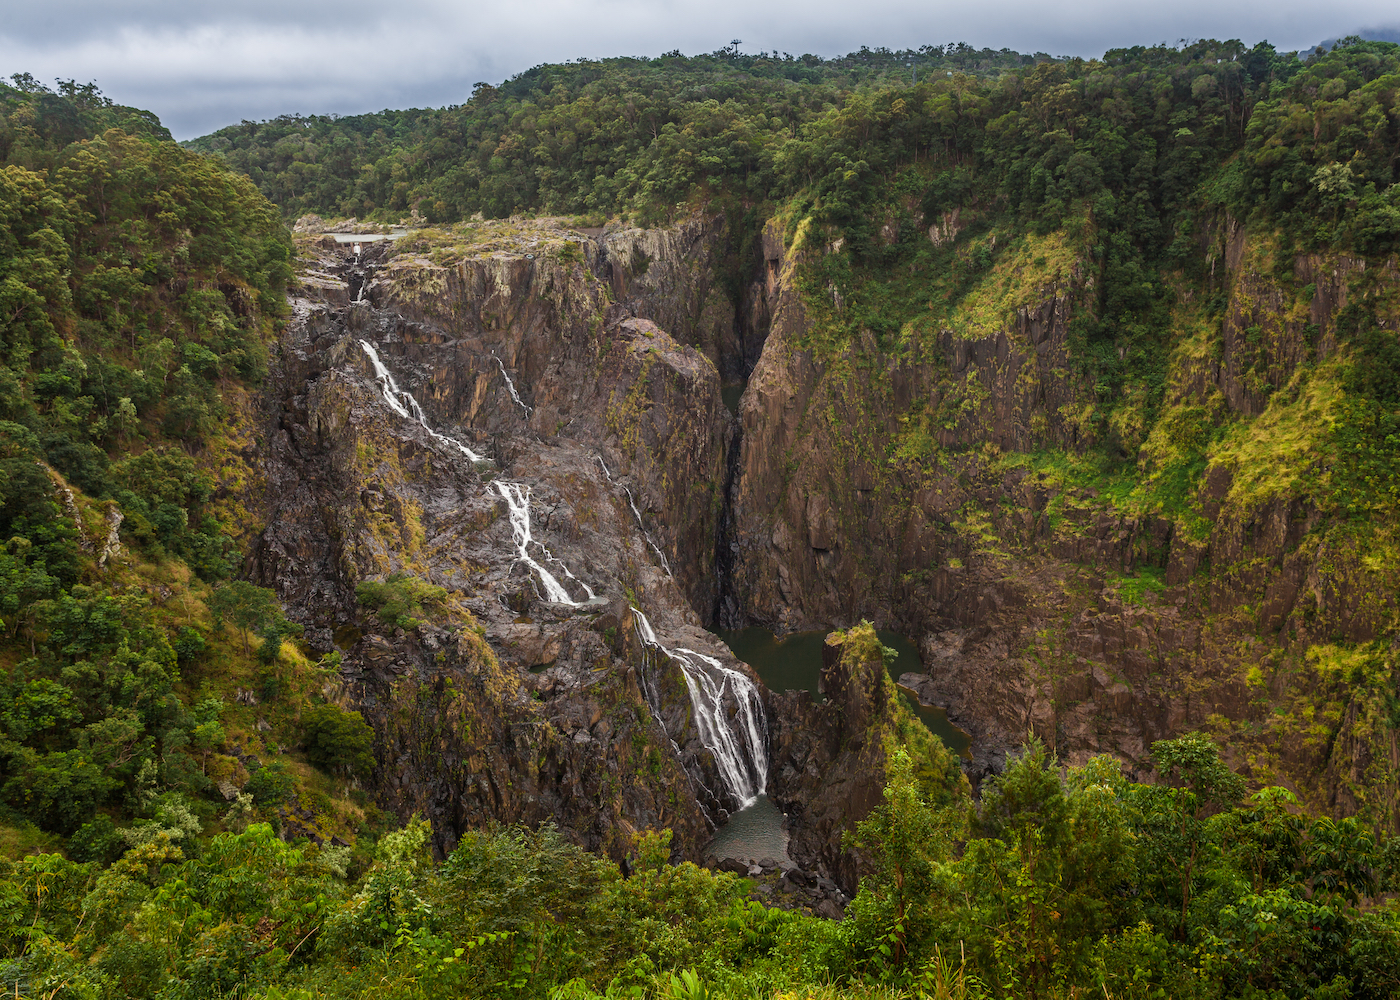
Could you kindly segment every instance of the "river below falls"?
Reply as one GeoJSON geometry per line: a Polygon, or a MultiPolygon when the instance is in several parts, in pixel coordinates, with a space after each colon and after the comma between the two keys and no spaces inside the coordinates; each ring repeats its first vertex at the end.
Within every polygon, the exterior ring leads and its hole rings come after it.
{"type": "Polygon", "coordinates": [[[788,859],[787,849],[788,833],[782,828],[783,814],[765,795],[760,794],[755,801],[745,808],[730,815],[728,821],[716,830],[715,836],[704,852],[719,858],[728,858],[753,863],[768,859],[779,862],[788,859]]]}
{"type": "MultiPolygon", "coordinates": [[[[823,630],[791,633],[781,637],[762,627],[754,626],[739,630],[717,630],[716,634],[727,644],[737,658],[753,667],[767,687],[773,690],[808,690],[818,703],[825,700],[817,690],[822,663],[822,651],[827,631],[823,630]]],[[[902,696],[929,730],[953,752],[965,758],[969,755],[971,736],[950,722],[944,709],[922,705],[907,693],[901,691],[902,696]]],[[[904,636],[885,630],[878,630],[877,635],[883,645],[895,649],[898,655],[888,668],[893,680],[904,672],[922,672],[922,662],[916,646],[904,636]]]]}
{"type": "MultiPolygon", "coordinates": [[[[718,630],[714,633],[724,641],[737,658],[753,667],[765,685],[773,690],[807,690],[818,703],[826,699],[818,690],[826,630],[799,632],[779,637],[767,629],[755,626],[739,630],[718,630]]],[[[788,835],[782,827],[784,814],[763,794],[755,802],[734,814],[717,830],[705,853],[721,858],[729,858],[751,863],[764,859],[785,860],[788,835]]],[[[971,744],[971,736],[950,722],[944,709],[923,706],[906,692],[899,692],[928,729],[956,754],[967,758],[971,744]]],[[[923,671],[917,647],[903,635],[885,630],[876,631],[881,643],[899,653],[888,668],[893,680],[901,673],[923,671]]]]}

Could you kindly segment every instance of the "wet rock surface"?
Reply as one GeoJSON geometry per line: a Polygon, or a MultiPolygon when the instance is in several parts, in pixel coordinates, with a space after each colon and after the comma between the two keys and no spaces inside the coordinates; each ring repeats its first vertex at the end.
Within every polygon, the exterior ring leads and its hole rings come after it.
{"type": "MultiPolygon", "coordinates": [[[[735,616],[782,630],[848,626],[864,618],[917,639],[924,663],[903,678],[904,686],[974,736],[969,775],[975,781],[998,771],[1029,733],[1037,735],[1069,764],[1109,752],[1145,775],[1152,741],[1217,724],[1257,729],[1265,722],[1260,694],[1245,683],[1253,667],[1268,675],[1284,656],[1300,657],[1311,643],[1374,638],[1396,610],[1340,535],[1319,537],[1320,512],[1286,495],[1256,498],[1225,463],[1207,469],[1190,504],[1210,525],[1207,533],[1161,517],[1133,515],[1091,489],[1074,489],[1003,457],[1042,448],[1077,450],[1088,442],[1074,416],[1093,404],[1093,388],[1075,374],[1068,332],[1075,313],[1094,308],[1093,268],[1077,264],[1042,286],[1020,289],[1023,304],[992,332],[956,335],[944,330],[881,360],[873,339],[862,342],[863,363],[851,365],[851,353],[823,359],[810,345],[813,325],[795,278],[801,255],[772,224],[763,236],[771,333],[738,407],[744,442],[730,520],[734,570],[729,593],[735,616]],[[917,404],[933,415],[924,452],[895,449],[917,404]],[[1134,588],[1122,578],[1146,571],[1154,585],[1134,588]]],[[[1227,218],[1202,227],[1202,249],[1220,268],[1215,289],[1229,296],[1219,359],[1176,358],[1166,401],[1201,406],[1204,411],[1254,416],[1304,358],[1336,350],[1333,329],[1356,260],[1299,257],[1294,276],[1318,289],[1308,310],[1299,312],[1272,274],[1254,265],[1245,229],[1227,218]]],[[[1334,781],[1314,783],[1330,762],[1284,752],[1260,778],[1295,786],[1316,809],[1343,812],[1349,793],[1334,781]]],[[[1244,749],[1229,756],[1247,769],[1244,749]]]]}
{"type": "Polygon", "coordinates": [[[748,861],[728,858],[720,859],[708,858],[706,867],[739,875],[752,880],[754,887],[748,898],[766,906],[805,913],[833,920],[841,920],[851,898],[821,865],[806,870],[794,862],[767,858],[748,861]]]}
{"type": "Polygon", "coordinates": [[[447,274],[395,260],[385,244],[369,244],[357,258],[344,247],[318,245],[270,381],[261,460],[267,483],[265,528],[249,556],[253,578],[275,588],[322,652],[343,636],[343,665],[331,696],[364,713],[378,735],[380,798],[400,816],[420,812],[432,820],[439,849],[449,850],[462,829],[492,821],[556,822],[587,846],[625,856],[636,829],[672,827],[680,853],[689,856],[736,804],[728,800],[694,722],[679,671],[640,643],[629,607],[643,607],[667,643],[686,646],[743,669],[701,626],[687,595],[709,597],[716,482],[731,418],[720,399],[718,372],[707,356],[607,299],[605,286],[576,263],[491,258],[464,263],[447,274]],[[448,589],[456,612],[409,632],[386,628],[356,606],[355,583],[406,572],[448,589]],[[516,484],[528,501],[533,560],[560,582],[573,604],[550,601],[539,572],[519,559],[517,537],[497,481],[516,484]],[[421,407],[425,424],[395,412],[362,342],[369,344],[401,389],[421,407]],[[489,460],[469,462],[462,446],[489,460]]]}

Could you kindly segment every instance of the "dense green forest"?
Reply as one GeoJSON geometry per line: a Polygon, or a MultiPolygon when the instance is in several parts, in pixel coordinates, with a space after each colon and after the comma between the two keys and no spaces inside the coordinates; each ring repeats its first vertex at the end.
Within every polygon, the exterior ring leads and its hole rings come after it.
{"type": "MultiPolygon", "coordinates": [[[[1167,274],[1198,280],[1200,228],[1222,213],[1278,229],[1281,252],[1338,249],[1384,257],[1400,242],[1400,188],[1394,187],[1397,48],[1391,43],[1352,40],[1305,64],[1265,43],[1213,42],[1108,51],[1101,60],[1055,60],[951,48],[918,53],[924,73],[917,86],[898,73],[916,54],[869,53],[827,63],[763,57],[679,57],[538,67],[498,87],[482,87],[466,105],[435,111],[244,123],[187,144],[218,156],[253,179],[289,220],[305,212],[396,221],[415,211],[431,222],[526,212],[631,217],[646,225],[676,218],[699,198],[718,197],[753,222],[779,209],[793,225],[803,218],[845,246],[807,272],[810,287],[838,283],[845,301],[829,350],[842,350],[856,330],[871,329],[882,348],[898,340],[909,321],[940,322],[993,265],[997,247],[1014,248],[1021,236],[1054,234],[1068,254],[1084,250],[1099,268],[1097,307],[1079,323],[1081,360],[1104,400],[1087,432],[1131,455],[1153,422],[1165,379],[1175,293],[1167,274]],[[970,239],[958,247],[930,245],[920,225],[956,207],[970,239]]],[[[1394,476],[1387,459],[1373,447],[1392,432],[1388,417],[1361,404],[1352,431],[1365,455],[1355,474],[1394,476]]],[[[1339,485],[1336,502],[1354,503],[1367,493],[1339,485]]],[[[1361,394],[1385,406],[1390,391],[1377,384],[1361,394]]],[[[1373,318],[1387,303],[1374,301],[1355,307],[1373,318]]]]}
{"type": "MultiPolygon", "coordinates": [[[[1170,403],[1166,382],[1173,330],[1187,304],[1216,318],[1223,305],[1198,234],[1227,216],[1272,233],[1283,281],[1294,253],[1349,253],[1384,263],[1400,249],[1400,45],[1351,41],[1305,64],[1266,45],[1208,42],[1110,51],[1100,60],[1056,60],[960,47],[823,59],[726,54],[542,66],[447,109],[243,123],[179,148],[149,114],[113,105],[89,85],[0,84],[0,665],[0,991],[27,997],[519,996],[524,997],[1389,997],[1400,983],[1400,841],[1378,821],[1309,817],[1283,788],[1246,789],[1210,740],[1193,735],[1154,746],[1157,784],[1131,783],[1107,757],[1066,770],[1035,743],[973,802],[947,775],[948,752],[922,732],[892,742],[885,800],[850,840],[867,865],[859,893],[840,924],[753,903],[746,879],[667,862],[667,833],[641,834],[629,869],[576,849],[554,830],[480,830],[435,860],[421,821],[396,830],[354,779],[367,776],[367,726],[315,694],[330,663],[308,661],[271,594],[235,579],[252,515],[231,499],[242,468],[239,414],[264,375],[292,265],[287,221],[306,212],[396,221],[414,211],[445,230],[475,214],[554,213],[661,223],[717,201],[752,232],[769,217],[830,252],[810,255],[801,276],[815,303],[837,288],[844,306],[818,318],[808,347],[831,359],[869,338],[885,357],[915,348],[921,328],[979,320],[973,291],[1006,259],[1045,269],[1073,256],[1097,267],[1093,306],[1075,323],[1076,358],[1098,401],[1083,423],[1084,460],[1133,475],[1147,505],[1189,517],[1183,486],[1232,431],[1215,415],[1170,403]],[[957,209],[963,235],[937,244],[926,227],[957,209]],[[237,695],[256,689],[270,732],[237,695]]],[[[1294,405],[1339,459],[1304,486],[1313,502],[1387,553],[1400,508],[1400,364],[1388,287],[1376,281],[1343,312],[1336,355],[1277,386],[1260,351],[1258,392],[1294,405]],[[1305,409],[1310,387],[1337,400],[1322,422],[1305,409]]],[[[1400,724],[1389,636],[1329,655],[1348,684],[1377,684],[1392,729],[1400,724]]]]}
{"type": "Polygon", "coordinates": [[[479,211],[496,218],[526,210],[609,215],[634,208],[650,218],[670,217],[700,183],[717,182],[748,197],[771,198],[777,182],[772,159],[777,148],[818,115],[833,110],[852,91],[896,85],[917,75],[956,75],[963,87],[967,78],[990,76],[1047,58],[956,45],[901,52],[865,49],[840,59],[721,52],[688,58],[676,51],[653,60],[613,59],[537,67],[498,86],[478,83],[468,104],[442,109],[394,111],[346,117],[282,117],[271,121],[242,123],[184,144],[191,149],[215,153],[252,178],[290,221],[303,213],[395,220],[417,210],[430,221],[457,221],[479,211]]]}

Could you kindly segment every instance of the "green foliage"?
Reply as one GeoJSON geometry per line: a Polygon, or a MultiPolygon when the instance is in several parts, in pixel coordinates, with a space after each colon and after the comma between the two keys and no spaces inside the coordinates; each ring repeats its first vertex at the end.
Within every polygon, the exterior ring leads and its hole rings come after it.
{"type": "Polygon", "coordinates": [[[356,596],[359,604],[372,610],[384,626],[402,628],[409,630],[416,628],[429,613],[442,605],[448,595],[445,589],[407,574],[391,574],[384,582],[366,581],[356,584],[356,596]]]}
{"type": "Polygon", "coordinates": [[[670,53],[655,59],[623,58],[538,66],[496,87],[478,83],[468,103],[439,110],[392,111],[352,117],[284,117],[260,123],[246,122],[189,142],[188,147],[216,154],[253,179],[289,220],[307,212],[396,220],[415,209],[432,222],[460,221],[479,211],[494,219],[524,211],[610,215],[631,210],[652,219],[668,218],[698,185],[730,186],[748,196],[763,198],[774,181],[774,156],[804,123],[837,104],[856,87],[904,80],[911,57],[927,72],[990,75],[1034,61],[1032,57],[959,45],[904,52],[865,49],[841,58],[721,52],[691,57],[670,53]]]}
{"type": "Polygon", "coordinates": [[[266,640],[280,646],[281,638],[288,628],[279,603],[271,590],[259,587],[246,581],[230,581],[215,590],[210,606],[217,627],[221,627],[225,621],[232,624],[241,634],[245,655],[249,653],[248,632],[254,632],[264,635],[266,640]]]}
{"type": "Polygon", "coordinates": [[[717,995],[710,991],[697,974],[692,969],[684,969],[677,973],[671,973],[669,980],[664,986],[660,996],[668,1000],[717,1000],[717,995]]]}
{"type": "Polygon", "coordinates": [[[441,865],[429,856],[430,827],[418,819],[381,839],[372,866],[349,878],[346,850],[284,843],[264,823],[207,838],[196,857],[183,852],[181,804],[169,799],[150,835],[105,868],[44,854],[0,865],[0,962],[23,958],[25,982],[44,989],[63,981],[107,995],[213,996],[234,988],[257,996],[554,997],[827,997],[1164,996],[1386,997],[1395,991],[1400,924],[1394,908],[1374,904],[1387,854],[1359,830],[1300,816],[1290,795],[1279,788],[1231,802],[1237,788],[1206,741],[1190,737],[1155,746],[1165,785],[1134,785],[1109,757],[1061,770],[1042,746],[1032,744],[988,787],[970,830],[956,812],[927,804],[906,752],[894,750],[883,804],[858,828],[853,843],[870,864],[844,922],[836,924],[744,900],[749,884],[730,875],[665,863],[666,830],[649,834],[646,862],[625,878],[614,863],[571,844],[552,828],[468,831],[441,865]],[[1205,802],[1185,936],[1173,932],[1179,885],[1157,871],[1164,851],[1181,850],[1181,820],[1205,802]],[[1165,934],[1151,920],[1158,911],[1169,921],[1165,934]],[[1163,825],[1153,814],[1165,809],[1177,818],[1163,825]]]}
{"type": "Polygon", "coordinates": [[[276,214],[246,179],[176,146],[151,114],[113,105],[91,85],[61,84],[56,94],[23,75],[13,88],[0,84],[0,393],[0,479],[0,538],[30,543],[0,568],[0,615],[13,630],[26,604],[74,578],[79,558],[72,544],[75,526],[55,506],[59,488],[45,466],[94,499],[111,498],[122,516],[122,538],[156,558],[177,555],[207,580],[229,576],[236,558],[231,542],[205,509],[213,485],[192,457],[224,414],[217,384],[222,380],[257,380],[274,319],[283,313],[282,290],[289,275],[290,239],[276,214]]]}
{"type": "MultiPolygon", "coordinates": [[[[91,84],[60,83],[55,92],[19,74],[0,88],[0,640],[0,800],[12,819],[65,835],[73,858],[106,864],[136,843],[179,842],[187,857],[199,853],[199,833],[226,802],[214,782],[239,776],[218,699],[195,694],[182,672],[196,675],[213,661],[226,670],[238,657],[208,625],[197,581],[227,578],[239,558],[224,527],[211,515],[215,484],[204,442],[222,430],[225,396],[259,380],[289,275],[290,239],[277,214],[245,178],[176,146],[152,114],[113,105],[91,84]]],[[[218,594],[224,613],[244,625],[248,584],[218,594]]],[[[253,588],[270,624],[291,632],[281,613],[253,588]]],[[[123,945],[113,968],[128,968],[142,948],[123,945]]]]}
{"type": "Polygon", "coordinates": [[[101,813],[90,822],[86,823],[68,839],[67,852],[70,858],[79,862],[96,862],[106,865],[114,861],[125,852],[126,845],[111,818],[101,813]]]}
{"type": "Polygon", "coordinates": [[[309,708],[302,716],[303,739],[308,759],[324,769],[367,778],[374,769],[374,733],[359,712],[347,712],[335,705],[325,704],[309,708]]]}
{"type": "Polygon", "coordinates": [[[1400,238],[1400,206],[1393,183],[1393,154],[1387,136],[1397,118],[1397,89],[1400,85],[1400,55],[1392,44],[1351,40],[1299,70],[1273,92],[1249,119],[1242,156],[1216,185],[1223,199],[1242,216],[1264,211],[1280,222],[1305,246],[1322,248],[1339,242],[1365,253],[1389,253],[1400,238]]]}
{"type": "Polygon", "coordinates": [[[1211,741],[1194,735],[1153,745],[1162,784],[1134,784],[1106,756],[1064,770],[1035,742],[984,790],[970,839],[959,857],[954,827],[940,835],[907,835],[938,815],[912,795],[906,764],[895,757],[884,804],[860,827],[857,842],[872,853],[873,866],[841,927],[849,968],[891,983],[916,983],[929,995],[1073,996],[1088,993],[1133,996],[1316,996],[1350,988],[1353,996],[1385,996],[1387,987],[1357,991],[1361,983],[1389,983],[1395,965],[1378,957],[1380,941],[1397,927],[1394,908],[1375,926],[1355,907],[1378,892],[1386,857],[1360,824],[1307,819],[1289,792],[1272,788],[1242,802],[1242,782],[1225,767],[1211,741]],[[914,886],[901,915],[898,894],[914,886]]]}
{"type": "Polygon", "coordinates": [[[669,829],[661,831],[644,831],[638,839],[636,864],[639,870],[654,872],[670,861],[672,833],[669,829]]]}
{"type": "Polygon", "coordinates": [[[858,827],[849,844],[871,859],[872,871],[862,879],[862,888],[843,926],[858,966],[899,973],[908,969],[912,941],[924,941],[932,931],[928,907],[936,866],[947,859],[952,843],[964,823],[958,807],[935,809],[926,801],[909,755],[902,747],[894,747],[887,760],[884,800],[858,827]]]}
{"type": "Polygon", "coordinates": [[[281,761],[258,768],[250,777],[242,790],[252,797],[253,803],[264,808],[274,808],[286,802],[292,793],[295,785],[294,778],[281,761]]]}
{"type": "Polygon", "coordinates": [[[33,167],[50,165],[54,155],[69,145],[116,128],[150,140],[170,140],[170,134],[150,112],[114,104],[92,83],[78,85],[74,80],[58,81],[57,92],[35,80],[29,73],[15,73],[8,84],[0,81],[0,161],[14,162],[33,167]]]}

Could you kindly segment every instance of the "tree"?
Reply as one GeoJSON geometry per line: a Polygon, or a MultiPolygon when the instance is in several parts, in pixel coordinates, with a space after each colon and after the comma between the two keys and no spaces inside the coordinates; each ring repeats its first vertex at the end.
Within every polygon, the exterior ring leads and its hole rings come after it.
{"type": "Polygon", "coordinates": [[[262,632],[283,618],[282,612],[273,592],[245,581],[230,581],[216,590],[210,604],[210,609],[214,617],[216,626],[221,628],[226,619],[241,631],[244,654],[249,655],[248,631],[262,632]]]}
{"type": "Polygon", "coordinates": [[[903,746],[893,747],[887,758],[884,800],[858,827],[847,843],[869,859],[871,871],[862,877],[860,891],[852,905],[849,938],[854,950],[868,953],[854,956],[857,962],[869,960],[877,967],[904,969],[917,942],[929,932],[929,900],[933,890],[936,865],[947,860],[951,846],[961,828],[959,811],[954,808],[934,809],[924,797],[913,761],[903,746]]]}
{"type": "Polygon", "coordinates": [[[1062,964],[1065,941],[1062,914],[1068,909],[1065,879],[1065,853],[1073,835],[1070,805],[1050,754],[1038,739],[1031,739],[1019,757],[983,791],[980,828],[988,835],[969,844],[966,858],[970,885],[996,929],[991,946],[1004,981],[1021,983],[1032,997],[1040,996],[1062,964]]]}
{"type": "Polygon", "coordinates": [[[332,704],[326,704],[312,707],[302,717],[308,760],[325,769],[365,777],[371,773],[375,764],[373,753],[374,733],[359,712],[347,712],[332,704]]]}
{"type": "Polygon", "coordinates": [[[1232,808],[1244,796],[1244,780],[1225,765],[1214,742],[1204,735],[1194,734],[1176,739],[1155,742],[1151,752],[1159,774],[1170,784],[1154,786],[1137,786],[1136,795],[1142,814],[1144,873],[1157,872],[1165,891],[1177,904],[1176,933],[1180,940],[1186,939],[1187,917],[1196,878],[1205,855],[1216,846],[1206,820],[1221,810],[1232,808]]]}

